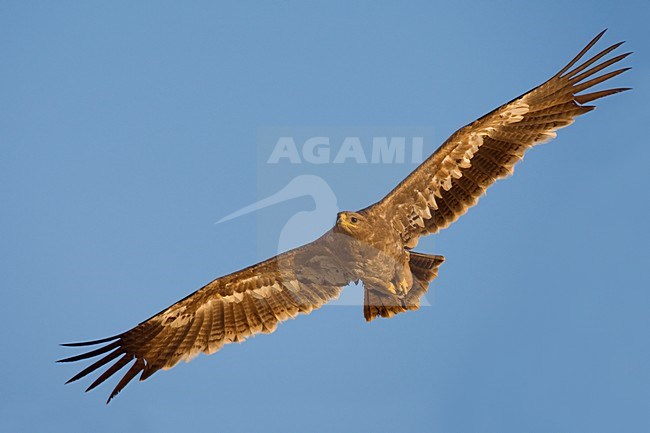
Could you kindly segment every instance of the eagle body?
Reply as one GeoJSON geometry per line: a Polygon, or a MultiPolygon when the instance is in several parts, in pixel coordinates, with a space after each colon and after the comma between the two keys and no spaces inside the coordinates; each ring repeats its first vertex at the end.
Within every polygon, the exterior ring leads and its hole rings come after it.
{"type": "Polygon", "coordinates": [[[409,264],[409,254],[406,250],[398,231],[391,227],[384,215],[379,213],[379,208],[370,208],[357,212],[340,212],[333,232],[345,237],[346,262],[354,265],[353,274],[354,279],[363,281],[366,289],[371,289],[402,296],[408,293],[412,285],[412,276],[409,264]]]}
{"type": "Polygon", "coordinates": [[[380,201],[359,211],[338,213],[334,227],[315,241],[239,271],[218,278],[131,329],[108,338],[64,345],[74,347],[101,345],[87,352],[59,361],[70,362],[99,357],[67,382],[72,382],[98,370],[105,368],[86,390],[91,390],[130,364],[110,395],[108,402],[137,376],[143,381],[161,369],[169,369],[182,360],[188,361],[200,353],[212,354],[231,342],[240,342],[255,334],[273,332],[279,323],[300,314],[307,314],[339,296],[341,289],[351,282],[362,282],[364,289],[364,316],[367,321],[419,308],[420,300],[437,274],[444,257],[412,251],[421,237],[436,233],[450,225],[474,205],[494,182],[511,174],[528,149],[554,138],[557,130],[573,123],[575,118],[594,109],[589,102],[630,89],[621,87],[596,90],[591,88],[624,72],[630,68],[603,71],[631,54],[625,53],[606,58],[622,43],[615,44],[584,60],[585,55],[602,38],[602,31],[561,70],[545,82],[456,131],[426,160],[380,201]]]}

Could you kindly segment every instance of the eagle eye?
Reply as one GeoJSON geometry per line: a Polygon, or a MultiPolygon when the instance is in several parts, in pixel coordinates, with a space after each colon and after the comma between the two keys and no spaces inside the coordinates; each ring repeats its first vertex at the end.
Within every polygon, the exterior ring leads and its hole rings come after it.
{"type": "Polygon", "coordinates": [[[353,217],[350,218],[350,221],[354,224],[356,224],[358,222],[358,218],[353,216],[353,217]]]}

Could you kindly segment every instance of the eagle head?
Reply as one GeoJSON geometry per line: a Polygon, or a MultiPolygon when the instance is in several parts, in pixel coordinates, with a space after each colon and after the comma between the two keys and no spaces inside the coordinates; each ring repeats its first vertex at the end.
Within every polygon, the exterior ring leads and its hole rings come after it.
{"type": "Polygon", "coordinates": [[[352,235],[356,237],[364,232],[367,228],[367,224],[366,217],[358,212],[345,211],[337,213],[336,227],[346,233],[352,235]]]}

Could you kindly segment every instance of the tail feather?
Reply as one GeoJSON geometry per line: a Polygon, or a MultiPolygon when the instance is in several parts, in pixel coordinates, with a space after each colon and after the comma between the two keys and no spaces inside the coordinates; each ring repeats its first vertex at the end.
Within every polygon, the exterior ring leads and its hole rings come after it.
{"type": "Polygon", "coordinates": [[[410,252],[409,266],[413,277],[413,286],[406,296],[400,297],[391,293],[380,292],[371,288],[365,288],[364,307],[364,316],[366,321],[370,322],[378,316],[386,318],[390,318],[397,314],[410,310],[417,310],[420,306],[420,299],[427,292],[429,283],[437,277],[439,267],[445,260],[443,256],[437,255],[430,255],[414,252],[410,252]]]}
{"type": "Polygon", "coordinates": [[[444,256],[436,255],[431,255],[414,252],[410,252],[410,257],[409,264],[412,274],[420,281],[427,284],[435,279],[438,274],[438,268],[445,260],[444,256]]]}

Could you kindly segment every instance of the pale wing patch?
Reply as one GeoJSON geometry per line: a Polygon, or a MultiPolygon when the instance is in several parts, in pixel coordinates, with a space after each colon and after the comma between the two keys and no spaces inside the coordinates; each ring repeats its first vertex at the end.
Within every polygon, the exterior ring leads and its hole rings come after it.
{"type": "Polygon", "coordinates": [[[530,108],[529,105],[520,99],[506,107],[499,115],[502,120],[504,125],[506,125],[519,122],[523,119],[525,114],[528,113],[530,108]]]}

